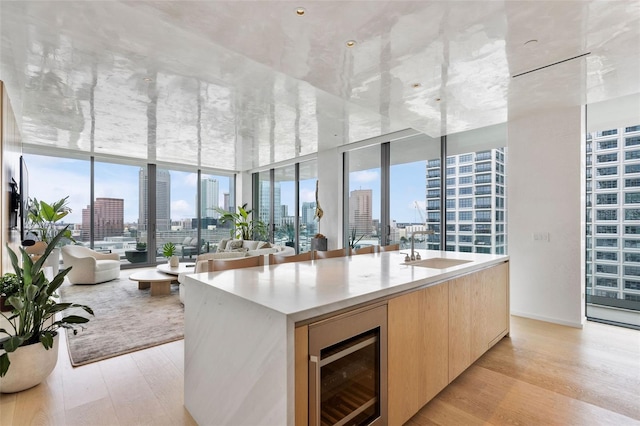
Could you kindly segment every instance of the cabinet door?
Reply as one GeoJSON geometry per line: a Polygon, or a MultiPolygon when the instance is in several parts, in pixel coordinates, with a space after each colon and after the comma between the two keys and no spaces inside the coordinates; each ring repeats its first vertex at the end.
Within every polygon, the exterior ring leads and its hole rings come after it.
{"type": "Polygon", "coordinates": [[[476,282],[471,284],[471,310],[472,314],[471,331],[471,362],[475,361],[503,336],[508,333],[509,323],[508,262],[503,264],[478,272],[476,282]]]}
{"type": "Polygon", "coordinates": [[[448,282],[391,299],[388,304],[388,381],[389,425],[401,425],[410,418],[423,406],[448,384],[448,282]]]}
{"type": "Polygon", "coordinates": [[[449,382],[451,382],[471,364],[471,325],[472,321],[471,302],[471,290],[477,278],[477,274],[472,274],[449,281],[449,382]]]}

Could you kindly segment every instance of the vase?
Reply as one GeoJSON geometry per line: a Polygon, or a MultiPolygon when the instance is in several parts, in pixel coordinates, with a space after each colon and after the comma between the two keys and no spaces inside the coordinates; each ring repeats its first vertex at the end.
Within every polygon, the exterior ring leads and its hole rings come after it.
{"type": "Polygon", "coordinates": [[[15,351],[8,354],[10,365],[7,373],[4,377],[0,377],[0,393],[13,393],[28,389],[37,385],[44,381],[54,369],[56,365],[58,357],[58,352],[59,334],[56,334],[53,340],[53,347],[47,350],[40,342],[20,347],[15,351]]]}
{"type": "Polygon", "coordinates": [[[311,250],[323,251],[327,251],[327,238],[312,238],[311,241],[311,250]]]}
{"type": "Polygon", "coordinates": [[[174,267],[178,267],[179,265],[179,257],[175,255],[174,255],[169,258],[169,266],[173,268],[174,267]]]}

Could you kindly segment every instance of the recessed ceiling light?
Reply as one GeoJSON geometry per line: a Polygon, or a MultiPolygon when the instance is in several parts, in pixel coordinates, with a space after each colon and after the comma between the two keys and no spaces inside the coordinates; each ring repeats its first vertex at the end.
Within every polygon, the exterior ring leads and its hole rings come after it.
{"type": "Polygon", "coordinates": [[[303,16],[306,12],[304,8],[300,7],[296,9],[296,14],[299,16],[303,16]]]}
{"type": "Polygon", "coordinates": [[[437,102],[440,102],[441,100],[441,98],[435,98],[436,103],[437,102]]]}
{"type": "Polygon", "coordinates": [[[346,42],[346,46],[348,47],[352,47],[356,45],[358,43],[354,40],[349,40],[346,42]]]}
{"type": "Polygon", "coordinates": [[[152,82],[153,80],[152,78],[146,77],[142,79],[144,80],[142,81],[148,82],[152,82]]]}
{"type": "Polygon", "coordinates": [[[413,84],[412,85],[413,88],[418,88],[422,86],[421,83],[415,83],[413,84]]]}
{"type": "Polygon", "coordinates": [[[531,46],[535,45],[538,41],[537,39],[533,39],[526,41],[524,44],[524,46],[528,46],[527,45],[531,46]]]}

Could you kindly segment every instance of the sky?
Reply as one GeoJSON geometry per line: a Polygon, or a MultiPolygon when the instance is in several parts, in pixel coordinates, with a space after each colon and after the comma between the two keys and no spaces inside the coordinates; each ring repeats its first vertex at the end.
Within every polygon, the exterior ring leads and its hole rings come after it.
{"type": "MultiPolygon", "coordinates": [[[[89,161],[32,155],[24,155],[29,175],[29,196],[50,203],[68,195],[72,213],[63,219],[67,223],[82,223],[82,209],[90,205],[89,168],[89,161]]],[[[133,166],[95,162],[95,197],[124,198],[124,223],[137,222],[139,207],[139,166],[133,166]]],[[[192,218],[196,216],[196,201],[197,173],[171,171],[171,220],[179,220],[185,218],[192,218]]],[[[210,176],[219,179],[219,205],[223,206],[223,194],[229,191],[229,178],[221,176],[210,176]]]]}
{"type": "MultiPolygon", "coordinates": [[[[63,220],[67,223],[82,223],[82,210],[90,204],[89,172],[89,161],[33,155],[24,155],[29,175],[29,195],[50,203],[68,195],[72,212],[63,220]]],[[[400,222],[420,223],[422,220],[415,205],[416,201],[425,215],[426,168],[425,161],[391,166],[391,188],[390,193],[391,219],[400,222]]],[[[139,166],[133,166],[95,162],[95,197],[124,198],[124,223],[136,222],[138,218],[139,202],[138,178],[139,166]]],[[[171,219],[177,220],[196,217],[196,195],[197,173],[171,171],[171,219]]],[[[372,189],[372,199],[373,219],[380,219],[380,168],[350,173],[350,190],[361,189],[372,189]]],[[[281,204],[289,206],[289,215],[293,215],[294,195],[294,182],[281,182],[281,204]]],[[[300,204],[315,201],[315,179],[300,181],[300,204]]],[[[229,191],[229,177],[211,176],[218,179],[220,185],[219,202],[223,206],[223,194],[229,191]]]]}

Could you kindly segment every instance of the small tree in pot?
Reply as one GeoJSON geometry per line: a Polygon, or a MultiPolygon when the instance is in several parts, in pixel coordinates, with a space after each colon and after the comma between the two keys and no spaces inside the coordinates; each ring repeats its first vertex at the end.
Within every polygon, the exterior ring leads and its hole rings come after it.
{"type": "Polygon", "coordinates": [[[25,382],[19,374],[9,370],[14,361],[21,366],[18,350],[40,343],[47,351],[54,346],[54,338],[57,338],[57,331],[60,327],[76,331],[75,325],[89,322],[88,318],[71,314],[56,320],[55,315],[70,308],[80,308],[93,316],[93,310],[87,306],[71,303],[58,303],[54,300],[57,296],[56,292],[62,284],[71,267],[62,270],[49,281],[45,276],[43,266],[51,251],[65,234],[66,228],[56,234],[48,245],[44,254],[35,263],[27,252],[21,247],[22,266],[20,266],[16,253],[7,246],[9,255],[19,284],[17,292],[7,298],[7,303],[13,307],[10,314],[0,313],[9,323],[13,330],[0,329],[0,344],[3,352],[0,356],[0,392],[14,392],[32,387],[44,380],[53,369],[58,353],[53,353],[52,365],[43,372],[44,377],[30,379],[25,382]]]}

